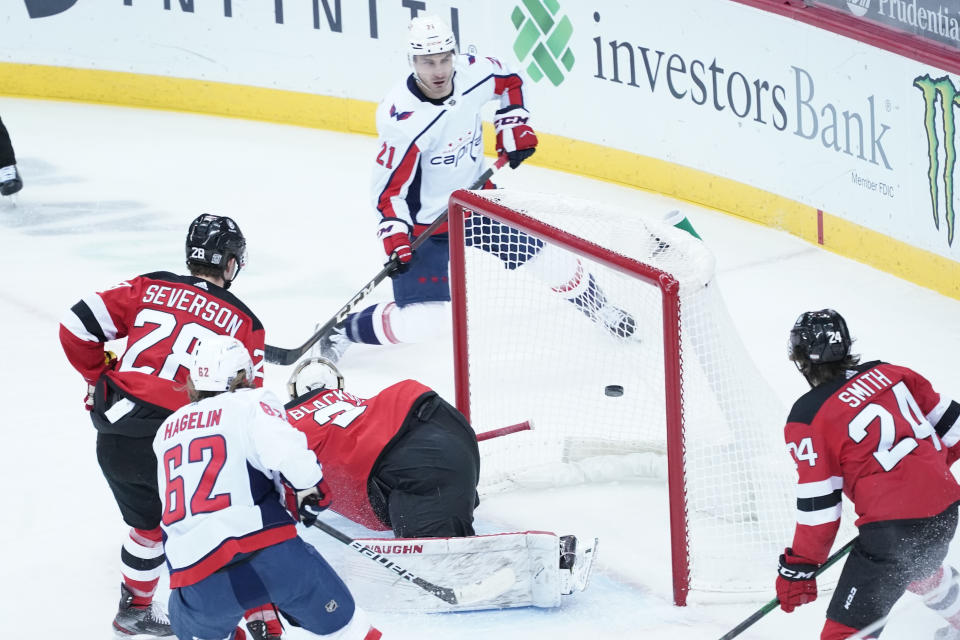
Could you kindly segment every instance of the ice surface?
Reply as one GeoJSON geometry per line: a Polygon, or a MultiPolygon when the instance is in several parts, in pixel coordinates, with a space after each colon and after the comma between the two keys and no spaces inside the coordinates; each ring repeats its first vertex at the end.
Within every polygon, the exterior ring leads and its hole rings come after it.
{"type": "MultiPolygon", "coordinates": [[[[2,430],[6,453],[0,502],[0,611],[7,626],[43,638],[107,638],[118,595],[119,544],[126,530],[94,458],[95,434],[83,409],[84,383],[64,359],[57,337],[57,320],[80,296],[149,270],[183,271],[183,243],[187,224],[202,211],[234,216],[248,238],[250,261],[233,289],[265,323],[269,343],[290,348],[304,341],[318,320],[327,320],[379,267],[382,257],[368,195],[369,165],[376,151],[373,138],[187,114],[58,102],[0,99],[0,113],[13,138],[25,186],[16,203],[0,198],[0,306],[6,349],[0,380],[6,413],[2,430]]],[[[923,372],[944,394],[960,394],[954,361],[960,351],[960,303],[778,232],[686,203],[614,185],[524,165],[496,177],[501,186],[562,193],[665,212],[680,207],[714,251],[728,307],[756,364],[786,405],[806,387],[785,356],[786,334],[799,311],[830,306],[844,312],[862,354],[904,364],[923,372]]],[[[641,638],[700,639],[718,637],[773,596],[775,557],[755,560],[770,567],[771,593],[756,601],[673,608],[669,588],[666,506],[658,480],[644,478],[503,493],[488,497],[476,512],[480,532],[536,529],[600,537],[600,551],[590,588],[554,610],[527,609],[447,615],[370,615],[388,638],[528,639],[641,638]]],[[[448,334],[426,344],[377,349],[354,346],[342,363],[350,391],[367,396],[400,378],[415,377],[452,399],[453,381],[448,334]]],[[[787,616],[777,609],[740,637],[797,639],[818,637],[826,605],[825,597],[787,616]]],[[[940,621],[909,596],[899,603],[883,638],[930,638],[940,621]]],[[[267,385],[282,395],[289,370],[267,365],[267,385]]],[[[306,535],[327,553],[341,553],[337,543],[312,530],[306,535]]],[[[372,298],[390,297],[386,284],[372,298]]],[[[292,629],[290,639],[308,637],[292,629]]]]}

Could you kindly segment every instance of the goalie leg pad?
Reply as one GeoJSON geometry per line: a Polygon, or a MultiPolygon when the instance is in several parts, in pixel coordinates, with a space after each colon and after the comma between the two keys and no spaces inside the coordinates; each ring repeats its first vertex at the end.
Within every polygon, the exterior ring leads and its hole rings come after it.
{"type": "Polygon", "coordinates": [[[508,608],[529,606],[555,607],[560,605],[561,585],[558,551],[559,539],[555,534],[544,532],[523,532],[458,538],[362,539],[356,541],[387,558],[380,567],[359,554],[346,549],[324,554],[345,580],[359,605],[368,610],[406,612],[445,612],[508,608]],[[398,573],[390,573],[389,561],[394,561],[410,573],[432,583],[451,587],[458,592],[471,595],[471,601],[448,604],[420,588],[398,573]],[[482,597],[472,585],[479,585],[499,591],[482,597]],[[514,579],[505,582],[503,577],[511,575],[514,579]]]}

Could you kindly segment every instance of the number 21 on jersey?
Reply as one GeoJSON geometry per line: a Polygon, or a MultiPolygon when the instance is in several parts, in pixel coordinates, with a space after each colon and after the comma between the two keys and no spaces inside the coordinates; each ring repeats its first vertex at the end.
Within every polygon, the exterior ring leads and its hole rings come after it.
{"type": "Polygon", "coordinates": [[[388,146],[386,142],[384,142],[378,155],[376,160],[378,164],[392,170],[395,151],[395,146],[388,146]]]}

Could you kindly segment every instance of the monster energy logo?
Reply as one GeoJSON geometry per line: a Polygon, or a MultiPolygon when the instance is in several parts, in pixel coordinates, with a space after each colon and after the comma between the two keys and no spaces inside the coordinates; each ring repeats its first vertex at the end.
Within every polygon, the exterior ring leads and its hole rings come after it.
{"type": "Polygon", "coordinates": [[[956,159],[956,126],[954,105],[960,105],[960,93],[947,76],[933,80],[927,75],[914,79],[914,85],[922,91],[925,103],[925,127],[928,144],[928,176],[935,228],[940,229],[939,183],[940,169],[940,157],[939,148],[941,143],[936,126],[937,104],[939,97],[940,111],[943,115],[943,125],[942,129],[944,150],[943,183],[943,198],[945,205],[945,217],[948,245],[952,246],[955,229],[954,187],[956,159]]]}
{"type": "Polygon", "coordinates": [[[537,83],[545,76],[551,81],[554,86],[559,86],[564,81],[564,70],[570,71],[574,63],[574,55],[568,46],[573,30],[572,24],[567,16],[557,16],[561,8],[556,0],[522,0],[522,6],[516,6],[510,18],[518,32],[513,48],[516,55],[521,63],[525,63],[528,57],[532,58],[526,68],[527,74],[537,83]]]}

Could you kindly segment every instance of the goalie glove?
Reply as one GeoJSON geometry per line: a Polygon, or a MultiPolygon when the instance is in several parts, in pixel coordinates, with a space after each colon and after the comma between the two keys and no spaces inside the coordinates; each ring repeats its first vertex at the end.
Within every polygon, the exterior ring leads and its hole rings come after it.
{"type": "Polygon", "coordinates": [[[781,609],[786,612],[791,612],[797,607],[814,601],[817,597],[816,573],[820,565],[811,562],[805,558],[793,555],[792,549],[788,547],[779,558],[778,576],[776,582],[776,589],[781,609]]]}
{"type": "Polygon", "coordinates": [[[382,241],[385,253],[391,261],[395,255],[398,261],[398,267],[393,273],[403,273],[406,269],[413,256],[408,224],[398,218],[383,218],[378,227],[378,238],[382,241]]]}
{"type": "Polygon", "coordinates": [[[533,130],[529,125],[530,114],[522,105],[511,105],[495,111],[494,124],[496,135],[496,148],[498,155],[507,154],[510,166],[513,170],[534,153],[538,140],[533,130]]]}

